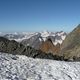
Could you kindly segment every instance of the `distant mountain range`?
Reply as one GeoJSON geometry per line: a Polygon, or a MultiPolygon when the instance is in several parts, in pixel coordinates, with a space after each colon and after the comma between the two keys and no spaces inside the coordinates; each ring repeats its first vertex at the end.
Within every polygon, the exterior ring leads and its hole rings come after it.
{"type": "Polygon", "coordinates": [[[58,43],[60,43],[60,45],[65,38],[66,37],[66,33],[62,31],[58,32],[54,32],[56,33],[52,32],[45,31],[43,32],[33,32],[29,33],[31,32],[27,32],[17,33],[18,32],[12,33],[0,33],[0,36],[2,36],[8,39],[18,41],[16,42],[20,42],[26,39],[27,40],[31,38],[32,40],[32,37],[34,41],[34,38],[39,38],[40,41],[44,41],[49,37],[50,38],[51,37],[53,44],[56,45],[58,43]]]}
{"type": "MultiPolygon", "coordinates": [[[[3,52],[15,54],[25,55],[29,57],[38,58],[43,58],[60,60],[75,61],[80,61],[80,23],[73,31],[68,34],[67,34],[64,32],[63,31],[54,33],[52,32],[45,31],[45,32],[29,33],[16,33],[8,34],[0,35],[3,37],[0,37],[0,52],[3,52]]],[[[1,32],[0,34],[2,34],[1,32]]]]}
{"type": "Polygon", "coordinates": [[[18,54],[23,54],[27,56],[36,58],[39,57],[37,58],[42,58],[57,59],[53,57],[56,55],[55,54],[59,52],[60,50],[60,46],[64,39],[65,39],[66,35],[66,33],[62,31],[61,32],[57,32],[55,33],[46,31],[44,32],[30,33],[8,33],[1,36],[3,37],[0,37],[0,51],[3,52],[15,54],[17,53],[18,54]]]}
{"type": "Polygon", "coordinates": [[[16,54],[21,55],[25,55],[29,57],[37,58],[50,59],[54,59],[58,60],[58,59],[59,58],[59,60],[63,60],[62,59],[62,57],[57,57],[56,56],[56,55],[51,54],[53,53],[48,53],[48,54],[40,50],[37,50],[29,46],[24,46],[23,44],[19,43],[14,40],[9,40],[3,37],[0,37],[0,52],[5,52],[9,54],[11,54],[18,55],[16,54]]]}
{"type": "Polygon", "coordinates": [[[14,32],[16,33],[9,33],[3,34],[2,32],[2,36],[5,38],[9,39],[10,40],[14,40],[21,43],[26,46],[30,46],[36,49],[40,49],[41,44],[46,41],[46,40],[51,39],[52,42],[54,46],[58,44],[58,43],[61,44],[65,38],[67,34],[66,33],[62,31],[58,32],[54,32],[56,33],[52,32],[44,31],[45,32],[39,32],[29,33],[25,32],[21,33],[14,32]]]}

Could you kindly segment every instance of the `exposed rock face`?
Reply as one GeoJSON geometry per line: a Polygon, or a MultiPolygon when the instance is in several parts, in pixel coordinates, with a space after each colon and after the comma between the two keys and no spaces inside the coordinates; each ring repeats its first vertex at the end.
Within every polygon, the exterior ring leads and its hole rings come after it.
{"type": "Polygon", "coordinates": [[[58,44],[55,46],[50,38],[47,39],[47,40],[40,45],[40,50],[46,53],[53,53],[54,55],[58,53],[59,53],[60,49],[60,44],[58,44]]]}
{"type": "Polygon", "coordinates": [[[24,39],[21,43],[26,46],[30,46],[38,50],[40,46],[40,44],[41,44],[43,40],[40,33],[36,34],[38,35],[35,35],[28,39],[24,39]]]}
{"type": "Polygon", "coordinates": [[[28,38],[22,40],[21,43],[26,46],[27,45],[28,45],[38,50],[41,44],[47,40],[49,37],[51,39],[53,44],[56,45],[59,43],[60,45],[62,43],[66,36],[66,32],[65,34],[63,31],[55,33],[49,32],[37,33],[34,35],[28,38]]]}
{"type": "Polygon", "coordinates": [[[0,51],[3,52],[11,53],[16,54],[14,53],[21,54],[25,48],[23,45],[13,40],[11,40],[11,41],[5,38],[1,37],[0,38],[0,51]]]}
{"type": "Polygon", "coordinates": [[[7,45],[9,42],[9,40],[5,38],[1,37],[0,38],[0,51],[5,52],[7,51],[7,45]]]}
{"type": "Polygon", "coordinates": [[[9,40],[5,38],[1,37],[0,38],[0,52],[5,52],[9,54],[9,53],[14,54],[27,55],[25,56],[36,58],[40,58],[49,59],[53,59],[62,60],[63,58],[62,57],[58,57],[52,54],[51,53],[47,54],[46,53],[41,51],[42,50],[36,50],[33,48],[29,46],[26,46],[26,47],[23,45],[13,40],[9,40]]]}
{"type": "Polygon", "coordinates": [[[66,39],[63,41],[62,46],[61,53],[66,59],[79,60],[80,60],[80,24],[68,35],[67,35],[66,39]]]}

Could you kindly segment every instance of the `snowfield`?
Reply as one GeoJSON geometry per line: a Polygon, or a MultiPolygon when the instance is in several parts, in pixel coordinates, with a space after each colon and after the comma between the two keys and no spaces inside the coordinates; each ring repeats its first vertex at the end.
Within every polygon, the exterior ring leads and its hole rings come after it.
{"type": "Polygon", "coordinates": [[[37,59],[29,58],[25,56],[8,54],[4,53],[0,53],[0,80],[80,80],[80,62],[72,62],[58,61],[52,60],[42,59],[44,60],[40,59],[37,59]]]}

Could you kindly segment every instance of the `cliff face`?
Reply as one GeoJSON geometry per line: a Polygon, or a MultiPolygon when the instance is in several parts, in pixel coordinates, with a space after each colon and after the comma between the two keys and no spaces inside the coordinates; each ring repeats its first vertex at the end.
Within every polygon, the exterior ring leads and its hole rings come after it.
{"type": "Polygon", "coordinates": [[[52,43],[51,39],[48,39],[40,45],[40,50],[46,53],[50,53],[57,54],[60,50],[60,44],[57,44],[56,46],[52,43]]]}
{"type": "Polygon", "coordinates": [[[70,59],[77,59],[78,58],[79,60],[80,56],[80,23],[71,33],[67,35],[66,39],[63,41],[61,49],[61,53],[65,58],[70,59]]]}

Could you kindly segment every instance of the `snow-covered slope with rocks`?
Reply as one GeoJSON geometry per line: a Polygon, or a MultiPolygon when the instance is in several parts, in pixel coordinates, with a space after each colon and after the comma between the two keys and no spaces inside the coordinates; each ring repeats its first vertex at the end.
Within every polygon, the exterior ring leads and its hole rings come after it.
{"type": "Polygon", "coordinates": [[[0,80],[80,80],[80,62],[70,62],[58,61],[52,60],[42,59],[44,60],[40,59],[37,59],[29,58],[25,56],[21,55],[15,55],[3,53],[0,53],[0,80]]]}

